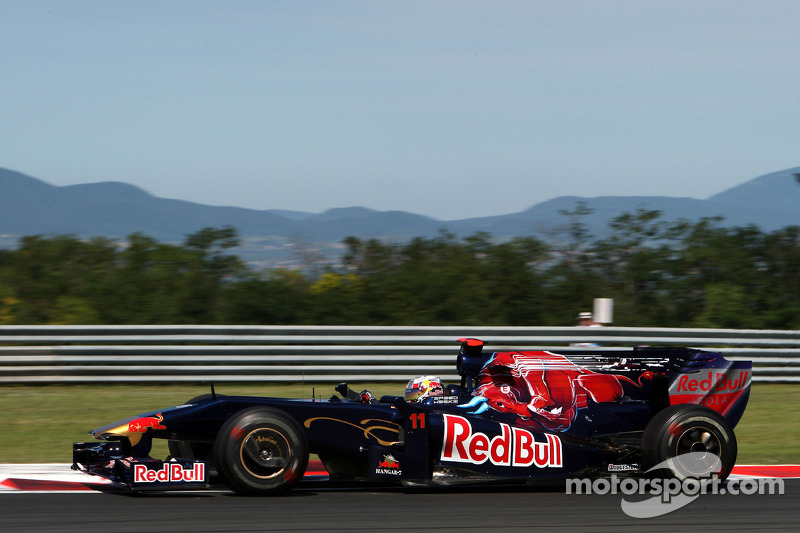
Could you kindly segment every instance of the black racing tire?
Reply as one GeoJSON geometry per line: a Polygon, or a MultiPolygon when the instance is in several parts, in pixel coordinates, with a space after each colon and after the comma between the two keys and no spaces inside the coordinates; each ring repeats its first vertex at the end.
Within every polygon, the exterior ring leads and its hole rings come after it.
{"type": "Polygon", "coordinates": [[[308,462],[308,447],[305,434],[297,422],[280,410],[270,408],[252,407],[233,415],[221,428],[214,444],[214,453],[216,466],[232,490],[243,495],[273,495],[283,493],[303,478],[308,462]]]}
{"type": "Polygon", "coordinates": [[[726,479],[734,466],[737,454],[737,442],[732,428],[722,415],[708,407],[691,404],[679,404],[667,407],[657,413],[646,426],[642,439],[642,450],[645,469],[658,476],[674,477],[680,479],[704,479],[713,478],[726,479]]]}

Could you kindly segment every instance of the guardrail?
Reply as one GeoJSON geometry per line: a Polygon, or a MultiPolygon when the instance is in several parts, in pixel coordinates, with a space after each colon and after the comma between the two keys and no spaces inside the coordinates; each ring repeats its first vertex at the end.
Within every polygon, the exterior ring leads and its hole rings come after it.
{"type": "Polygon", "coordinates": [[[687,346],[721,351],[730,360],[752,360],[754,364],[753,380],[757,382],[800,382],[800,331],[772,330],[737,330],[609,327],[595,328],[567,327],[301,326],[0,326],[0,383],[147,382],[196,382],[200,381],[237,382],[403,382],[418,374],[436,374],[449,381],[456,379],[455,362],[459,337],[476,337],[486,341],[486,350],[497,351],[508,349],[555,349],[568,352],[573,343],[600,344],[592,349],[599,353],[637,345],[666,346],[687,346]]]}

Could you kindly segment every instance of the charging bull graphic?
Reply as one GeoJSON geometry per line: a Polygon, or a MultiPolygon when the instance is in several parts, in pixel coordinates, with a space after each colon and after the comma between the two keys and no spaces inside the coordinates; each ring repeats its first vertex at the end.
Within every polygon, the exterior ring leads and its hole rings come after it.
{"type": "Polygon", "coordinates": [[[562,355],[546,352],[503,352],[494,354],[491,360],[479,371],[477,388],[473,391],[474,397],[465,407],[478,414],[490,408],[500,412],[513,413],[523,419],[530,419],[531,423],[549,431],[566,431],[576,418],[579,410],[588,406],[590,401],[595,403],[619,401],[625,396],[622,381],[638,387],[642,386],[644,380],[651,380],[654,372],[646,371],[639,376],[638,383],[622,375],[596,373],[575,364],[562,355]]]}
{"type": "Polygon", "coordinates": [[[140,417],[128,423],[128,432],[138,432],[145,433],[149,428],[163,430],[168,429],[161,424],[163,417],[160,412],[156,415],[151,417],[140,417]]]}

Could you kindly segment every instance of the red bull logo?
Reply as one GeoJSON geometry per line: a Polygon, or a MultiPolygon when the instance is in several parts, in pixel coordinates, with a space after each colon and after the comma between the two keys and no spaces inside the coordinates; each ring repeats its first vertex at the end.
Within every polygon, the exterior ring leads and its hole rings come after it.
{"type": "Polygon", "coordinates": [[[138,432],[145,433],[149,428],[163,430],[167,429],[165,426],[161,425],[163,418],[162,414],[160,413],[153,417],[140,417],[128,423],[128,432],[138,432]]]}
{"type": "Polygon", "coordinates": [[[740,372],[737,378],[733,379],[724,372],[715,372],[709,371],[703,379],[692,378],[688,375],[683,375],[679,378],[676,392],[708,392],[713,390],[715,392],[733,392],[743,390],[748,382],[749,372],[747,371],[740,372]]]}
{"type": "Polygon", "coordinates": [[[195,483],[205,483],[205,462],[194,463],[191,468],[185,468],[181,463],[164,463],[160,469],[148,469],[147,465],[143,464],[133,464],[134,483],[172,483],[176,482],[195,483]]]}
{"type": "Polygon", "coordinates": [[[715,371],[711,370],[697,374],[683,374],[671,385],[670,396],[671,403],[692,403],[709,407],[725,415],[750,386],[751,372],[747,370],[730,369],[726,371],[715,371]]]}
{"type": "Polygon", "coordinates": [[[535,466],[539,468],[563,467],[562,444],[560,438],[552,434],[544,434],[545,442],[537,442],[534,434],[524,429],[500,423],[501,433],[493,438],[481,432],[474,432],[468,419],[460,416],[445,414],[444,419],[445,430],[441,455],[441,460],[468,463],[479,465],[488,461],[497,466],[522,467],[535,466]]]}

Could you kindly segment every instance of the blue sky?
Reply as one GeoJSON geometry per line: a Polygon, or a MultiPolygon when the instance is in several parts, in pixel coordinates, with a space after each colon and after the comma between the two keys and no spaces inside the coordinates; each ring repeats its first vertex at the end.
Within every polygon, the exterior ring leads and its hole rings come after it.
{"type": "Polygon", "coordinates": [[[321,212],[329,208],[359,205],[379,210],[406,210],[445,220],[516,212],[557,196],[644,195],[706,197],[766,173],[800,165],[800,1],[522,1],[518,2],[452,1],[72,1],[0,0],[0,165],[58,185],[123,180],[156,195],[215,205],[321,212]]]}

